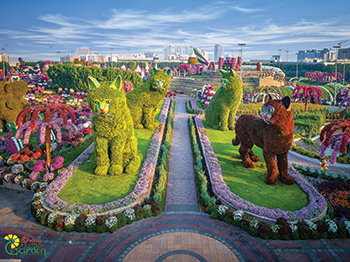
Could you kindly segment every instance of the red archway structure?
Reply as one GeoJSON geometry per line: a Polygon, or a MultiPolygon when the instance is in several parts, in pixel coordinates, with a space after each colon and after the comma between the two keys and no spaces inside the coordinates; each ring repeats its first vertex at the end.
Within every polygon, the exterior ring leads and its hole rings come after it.
{"type": "Polygon", "coordinates": [[[212,60],[212,62],[210,62],[209,66],[209,70],[215,70],[215,64],[212,60]]]}

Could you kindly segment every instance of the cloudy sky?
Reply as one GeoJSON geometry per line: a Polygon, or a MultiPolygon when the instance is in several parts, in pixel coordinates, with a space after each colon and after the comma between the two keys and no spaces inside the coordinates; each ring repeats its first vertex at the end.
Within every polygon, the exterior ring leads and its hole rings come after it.
{"type": "Polygon", "coordinates": [[[94,0],[78,1],[74,0],[44,1],[18,1],[1,1],[0,30],[0,47],[5,49],[10,55],[12,63],[21,57],[26,61],[55,60],[74,51],[73,56],[79,47],[89,47],[94,52],[104,55],[110,54],[109,48],[114,48],[114,53],[121,55],[149,52],[157,53],[163,60],[163,50],[165,45],[189,45],[209,51],[209,58],[213,60],[214,44],[219,43],[223,44],[225,54],[239,55],[239,43],[247,43],[243,50],[243,59],[270,59],[272,55],[278,55],[278,49],[282,49],[282,60],[286,59],[286,49],[291,50],[288,61],[295,60],[297,50],[330,48],[342,41],[349,40],[343,47],[350,47],[350,0],[320,0],[269,1],[259,0],[233,1],[184,0],[168,1],[148,1],[142,0],[114,1],[94,0]]]}

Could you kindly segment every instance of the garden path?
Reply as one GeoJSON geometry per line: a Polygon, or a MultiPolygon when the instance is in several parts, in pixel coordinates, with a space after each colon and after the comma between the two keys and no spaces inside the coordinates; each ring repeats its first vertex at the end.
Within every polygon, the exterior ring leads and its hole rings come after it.
{"type": "Polygon", "coordinates": [[[178,95],[177,94],[173,127],[173,135],[170,153],[168,180],[166,203],[165,210],[169,212],[172,211],[198,211],[197,199],[195,186],[193,164],[191,146],[188,128],[188,115],[185,109],[185,101],[189,98],[185,95],[178,95]]]}
{"type": "Polygon", "coordinates": [[[126,261],[225,261],[300,261],[350,261],[350,239],[295,240],[297,241],[265,240],[258,237],[253,237],[241,229],[217,220],[211,220],[207,214],[198,212],[197,200],[194,185],[194,174],[192,166],[192,159],[187,124],[188,115],[185,111],[184,101],[191,97],[184,95],[177,95],[176,100],[173,139],[171,147],[166,211],[158,217],[148,218],[124,227],[113,233],[97,233],[57,232],[36,222],[30,212],[30,204],[33,193],[15,191],[8,189],[0,188],[0,260],[20,259],[24,261],[126,261]],[[42,254],[12,256],[5,253],[5,246],[7,242],[4,237],[9,234],[15,234],[20,238],[24,236],[29,238],[40,239],[46,251],[46,257],[42,254]]]}

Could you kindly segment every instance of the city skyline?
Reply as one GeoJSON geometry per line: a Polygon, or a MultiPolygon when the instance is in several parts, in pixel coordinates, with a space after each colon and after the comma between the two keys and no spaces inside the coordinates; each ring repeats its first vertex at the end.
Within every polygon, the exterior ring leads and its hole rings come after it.
{"type": "Polygon", "coordinates": [[[344,0],[336,1],[331,4],[327,1],[280,1],[275,3],[253,0],[244,2],[234,1],[187,1],[179,0],[175,3],[156,1],[151,3],[140,1],[115,2],[111,1],[63,1],[49,3],[38,0],[35,5],[21,4],[15,5],[7,1],[2,4],[3,13],[0,19],[2,26],[0,30],[0,45],[11,58],[11,62],[16,62],[20,56],[26,61],[51,60],[58,61],[59,57],[71,54],[76,55],[77,48],[88,47],[95,53],[105,56],[110,53],[110,48],[114,49],[113,54],[125,55],[151,52],[157,55],[163,60],[165,46],[192,46],[209,52],[209,59],[214,59],[214,45],[218,43],[223,44],[225,57],[231,54],[237,57],[240,53],[239,43],[247,43],[243,48],[243,59],[269,59],[274,55],[279,54],[278,49],[282,49],[282,60],[285,60],[286,50],[290,50],[289,61],[297,60],[295,53],[301,50],[330,48],[345,40],[349,41],[342,46],[347,49],[350,45],[350,14],[346,11],[350,9],[350,2],[344,0]]]}

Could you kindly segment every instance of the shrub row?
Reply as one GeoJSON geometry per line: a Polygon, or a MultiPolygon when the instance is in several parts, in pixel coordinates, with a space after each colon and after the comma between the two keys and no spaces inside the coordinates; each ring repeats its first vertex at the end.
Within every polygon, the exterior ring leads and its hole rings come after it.
{"type": "Polygon", "coordinates": [[[271,224],[264,221],[258,221],[251,216],[244,213],[244,211],[233,208],[229,208],[224,205],[218,205],[215,197],[210,197],[208,190],[208,181],[205,172],[205,168],[202,163],[202,158],[203,158],[197,138],[195,126],[192,117],[189,117],[188,123],[192,150],[194,161],[194,166],[197,192],[199,196],[200,203],[204,206],[206,212],[209,213],[211,218],[221,220],[227,223],[240,228],[246,231],[253,236],[258,236],[265,239],[271,239],[294,240],[301,239],[305,240],[309,239],[330,238],[345,238],[350,237],[350,221],[345,221],[344,223],[331,221],[328,216],[324,219],[313,223],[313,222],[301,220],[295,224],[291,224],[284,218],[278,218],[275,224],[271,224]]]}
{"type": "Polygon", "coordinates": [[[161,203],[162,209],[164,208],[166,196],[167,181],[168,175],[168,171],[170,151],[171,143],[172,139],[173,123],[175,107],[175,103],[174,99],[171,103],[170,109],[167,121],[165,138],[161,147],[158,163],[159,163],[157,170],[158,170],[158,177],[157,181],[153,185],[154,190],[153,199],[161,203]]]}
{"type": "Polygon", "coordinates": [[[191,104],[190,106],[190,101],[188,100],[187,99],[185,104],[186,108],[186,112],[192,114],[202,114],[205,112],[202,110],[198,110],[192,109],[191,104]]]}
{"type": "Polygon", "coordinates": [[[321,171],[317,168],[316,168],[313,170],[311,170],[310,166],[306,166],[306,167],[299,165],[293,164],[293,167],[300,173],[305,176],[309,176],[312,177],[325,179],[330,180],[348,181],[350,180],[348,176],[347,175],[342,173],[338,173],[334,175],[332,172],[328,172],[324,169],[321,170],[321,171]]]}

